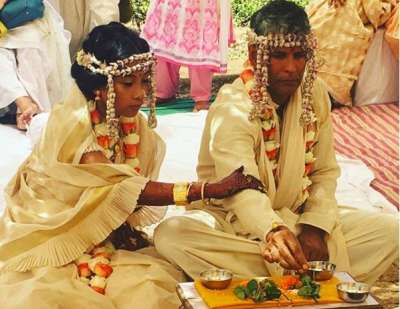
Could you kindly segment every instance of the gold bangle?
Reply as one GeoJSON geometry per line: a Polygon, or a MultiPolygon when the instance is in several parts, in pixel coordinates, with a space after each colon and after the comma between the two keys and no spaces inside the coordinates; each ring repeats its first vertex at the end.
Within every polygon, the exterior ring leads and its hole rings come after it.
{"type": "Polygon", "coordinates": [[[186,195],[187,202],[188,204],[192,202],[193,201],[189,201],[189,192],[194,183],[192,182],[190,183],[189,184],[187,188],[186,195]]]}
{"type": "Polygon", "coordinates": [[[206,182],[202,182],[201,189],[201,199],[204,205],[205,204],[207,206],[211,205],[210,204],[210,199],[205,199],[204,193],[206,184],[209,184],[206,182]]]}
{"type": "Polygon", "coordinates": [[[0,22],[0,38],[4,36],[5,36],[8,31],[8,29],[5,24],[1,21],[0,22]]]}
{"type": "Polygon", "coordinates": [[[184,206],[188,204],[187,195],[188,191],[189,183],[185,182],[178,182],[174,184],[173,189],[173,197],[175,205],[180,206],[184,206]]]}

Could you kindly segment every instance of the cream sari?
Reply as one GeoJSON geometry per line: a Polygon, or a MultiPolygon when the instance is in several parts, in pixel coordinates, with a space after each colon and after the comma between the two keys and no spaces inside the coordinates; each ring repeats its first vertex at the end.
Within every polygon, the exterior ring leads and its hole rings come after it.
{"type": "Polygon", "coordinates": [[[90,247],[105,240],[111,232],[126,222],[144,226],[156,222],[164,215],[164,208],[143,207],[136,211],[138,197],[148,181],[156,178],[165,152],[165,146],[157,134],[148,128],[144,116],[139,116],[139,133],[141,137],[139,158],[144,177],[136,173],[130,166],[123,164],[79,164],[85,149],[95,141],[84,96],[75,86],[70,96],[63,104],[55,106],[41,140],[7,187],[5,193],[7,207],[0,223],[0,302],[4,308],[53,308],[62,304],[67,308],[122,308],[126,307],[149,308],[176,308],[178,303],[175,293],[175,286],[182,274],[160,258],[150,247],[133,252],[118,249],[111,261],[114,271],[107,281],[106,296],[97,293],[79,281],[76,266],[71,263],[90,247]]]}

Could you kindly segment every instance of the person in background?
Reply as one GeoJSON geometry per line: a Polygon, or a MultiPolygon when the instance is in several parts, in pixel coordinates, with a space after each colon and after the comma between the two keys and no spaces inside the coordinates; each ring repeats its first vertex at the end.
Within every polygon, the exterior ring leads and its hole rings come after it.
{"type": "Polygon", "coordinates": [[[119,22],[119,0],[51,0],[64,20],[65,29],[71,33],[70,51],[71,59],[74,60],[76,53],[81,46],[88,33],[96,26],[106,24],[113,21],[119,22]]]}
{"type": "Polygon", "coordinates": [[[320,61],[320,65],[318,68],[318,76],[325,82],[334,105],[338,106],[342,105],[349,106],[353,105],[353,86],[359,77],[360,71],[375,32],[390,18],[391,14],[395,7],[396,0],[358,0],[354,1],[342,0],[311,0],[306,10],[310,20],[311,29],[317,35],[320,61]]]}
{"type": "MultiPolygon", "coordinates": [[[[43,17],[9,30],[5,35],[0,38],[0,124],[16,124],[19,129],[25,129],[34,115],[41,112],[50,111],[52,105],[64,99],[71,83],[69,71],[71,66],[68,50],[68,37],[64,30],[61,17],[48,1],[44,0],[44,13],[43,17]]],[[[0,0],[0,6],[8,5],[4,0],[0,0]]]]}
{"type": "Polygon", "coordinates": [[[233,28],[230,4],[229,0],[202,0],[198,1],[186,0],[169,0],[165,1],[157,0],[151,0],[148,12],[141,36],[148,41],[151,48],[157,57],[156,79],[157,95],[159,104],[175,98],[179,83],[179,69],[183,65],[188,67],[190,80],[190,94],[195,102],[194,111],[208,109],[211,95],[213,72],[227,72],[228,45],[234,41],[233,28]]]}

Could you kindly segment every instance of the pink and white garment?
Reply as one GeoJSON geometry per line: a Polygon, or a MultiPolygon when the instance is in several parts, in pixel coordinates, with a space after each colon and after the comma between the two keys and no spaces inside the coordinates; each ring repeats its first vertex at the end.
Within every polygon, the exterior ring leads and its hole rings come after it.
{"type": "Polygon", "coordinates": [[[153,0],[150,4],[145,25],[142,32],[142,37],[147,40],[153,51],[160,58],[165,58],[167,61],[190,66],[201,66],[217,72],[225,72],[227,68],[228,45],[234,41],[232,17],[230,4],[229,0],[153,0]]]}

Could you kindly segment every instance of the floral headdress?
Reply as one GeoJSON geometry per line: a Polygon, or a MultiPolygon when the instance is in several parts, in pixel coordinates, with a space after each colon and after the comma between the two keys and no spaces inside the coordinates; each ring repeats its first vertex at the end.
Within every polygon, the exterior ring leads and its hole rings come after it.
{"type": "Polygon", "coordinates": [[[281,33],[269,32],[266,36],[258,35],[253,31],[249,31],[248,36],[248,41],[249,45],[255,45],[257,51],[256,62],[254,70],[255,80],[249,92],[254,105],[249,117],[252,120],[263,115],[265,108],[276,107],[267,89],[269,81],[268,74],[268,64],[270,60],[270,53],[272,49],[280,47],[294,47],[299,46],[305,51],[307,60],[306,69],[306,73],[302,87],[302,113],[300,121],[303,126],[313,121],[314,117],[312,102],[312,90],[316,74],[316,56],[317,42],[313,33],[306,34],[286,33],[281,33]]]}
{"type": "Polygon", "coordinates": [[[130,75],[136,72],[150,71],[151,77],[151,88],[149,92],[148,97],[150,108],[150,113],[148,119],[148,126],[151,128],[155,128],[157,124],[155,113],[155,104],[156,98],[154,94],[155,85],[154,76],[156,60],[154,54],[150,52],[141,54],[133,55],[127,58],[113,62],[107,63],[99,61],[93,54],[80,50],[77,54],[76,60],[78,65],[82,66],[87,69],[96,74],[107,76],[107,86],[106,119],[107,130],[110,137],[117,137],[119,133],[119,121],[116,117],[115,110],[115,94],[113,77],[130,75]]]}

